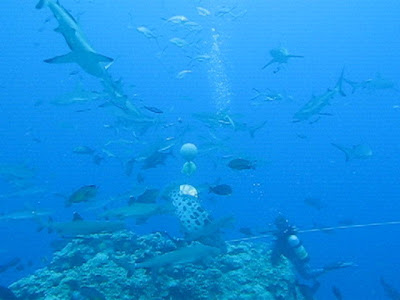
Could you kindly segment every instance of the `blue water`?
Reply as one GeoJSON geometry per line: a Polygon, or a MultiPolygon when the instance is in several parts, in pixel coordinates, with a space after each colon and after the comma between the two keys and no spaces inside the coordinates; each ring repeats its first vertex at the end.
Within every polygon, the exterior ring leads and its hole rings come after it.
{"type": "MultiPolygon", "coordinates": [[[[349,85],[343,84],[347,97],[336,96],[322,112],[332,114],[313,122],[292,123],[292,115],[314,95],[320,95],[335,85],[344,66],[346,79],[361,81],[380,76],[399,82],[400,25],[398,1],[239,1],[152,1],[151,6],[145,1],[62,1],[62,5],[74,15],[96,51],[116,60],[109,70],[115,80],[121,78],[124,91],[137,107],[154,106],[165,111],[160,118],[164,125],[182,119],[182,124],[167,129],[157,125],[136,139],[131,131],[122,130],[118,133],[103,126],[114,123],[115,117],[111,109],[97,107],[101,102],[54,107],[50,102],[61,95],[73,91],[80,81],[85,89],[102,92],[99,80],[85,73],[74,64],[56,65],[45,64],[42,60],[69,52],[63,38],[52,30],[57,25],[48,8],[36,11],[34,2],[23,3],[7,0],[0,4],[2,15],[0,59],[0,139],[0,164],[26,164],[36,171],[35,184],[46,187],[46,194],[0,200],[0,212],[8,212],[23,208],[26,204],[53,211],[54,220],[70,220],[73,211],[85,210],[84,203],[66,209],[58,194],[68,195],[82,185],[95,184],[99,186],[98,200],[127,191],[136,185],[137,165],[131,177],[126,176],[120,159],[108,158],[99,165],[93,164],[90,158],[71,153],[76,146],[85,145],[100,150],[110,140],[126,139],[136,142],[129,150],[135,157],[146,144],[178,134],[186,125],[190,127],[181,141],[203,144],[202,136],[210,137],[210,129],[191,116],[197,112],[215,113],[223,108],[241,121],[254,125],[268,121],[251,139],[247,132],[216,128],[214,135],[227,139],[228,150],[211,152],[196,159],[198,171],[188,180],[180,172],[183,160],[179,155],[179,144],[165,165],[143,172],[146,184],[160,188],[174,180],[187,180],[193,184],[214,183],[219,179],[233,187],[234,193],[226,198],[213,196],[214,202],[205,194],[203,203],[215,217],[235,216],[235,229],[227,230],[226,239],[241,237],[238,227],[265,228],[280,211],[301,229],[317,226],[336,226],[341,219],[352,219],[356,225],[399,220],[400,112],[399,91],[360,89],[353,93],[349,85]],[[374,153],[370,159],[345,162],[343,153],[330,146],[332,142],[344,145],[368,144],[374,153]],[[280,46],[305,58],[293,58],[276,74],[273,66],[260,70],[270,59],[269,50],[280,46]],[[237,172],[226,167],[223,155],[245,156],[258,161],[256,170],[237,172]],[[268,88],[284,95],[284,99],[252,106],[249,100],[255,96],[254,88],[264,92],[268,88]],[[201,32],[191,33],[164,20],[176,15],[183,15],[202,26],[201,32]],[[218,49],[214,60],[190,63],[192,56],[212,53],[213,35],[218,34],[218,49]],[[304,204],[306,197],[320,198],[326,207],[318,211],[304,204]],[[135,29],[144,25],[157,33],[159,45],[135,29]],[[175,36],[193,43],[182,50],[168,41],[175,36]],[[215,12],[224,6],[233,8],[232,14],[244,14],[236,19],[231,15],[216,16],[215,12]],[[198,6],[209,9],[211,16],[200,16],[196,10],[198,6]],[[176,75],[183,70],[192,70],[183,79],[177,79],[176,75]]],[[[386,299],[379,281],[380,275],[400,289],[398,277],[400,242],[400,225],[338,230],[331,234],[306,233],[301,236],[312,258],[311,263],[316,266],[338,260],[353,260],[359,267],[329,273],[321,278],[322,285],[317,295],[318,299],[334,299],[330,286],[338,285],[345,299],[386,299]]],[[[0,284],[7,285],[45,265],[52,252],[49,244],[56,236],[36,231],[36,223],[29,221],[0,223],[1,263],[15,256],[21,257],[23,263],[34,262],[21,271],[10,270],[0,275],[0,284]]],[[[156,217],[140,227],[128,222],[132,229],[142,233],[163,229],[179,236],[179,224],[173,216],[156,217]]],[[[1,195],[13,192],[14,188],[5,180],[0,180],[1,195]]],[[[81,212],[84,217],[95,218],[93,213],[81,212]]]]}

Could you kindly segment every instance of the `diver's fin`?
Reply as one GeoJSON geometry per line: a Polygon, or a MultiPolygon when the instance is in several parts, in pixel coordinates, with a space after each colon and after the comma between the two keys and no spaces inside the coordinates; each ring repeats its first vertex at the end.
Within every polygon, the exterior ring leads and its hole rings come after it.
{"type": "Polygon", "coordinates": [[[76,62],[75,56],[76,55],[72,52],[69,53],[64,55],[58,56],[48,59],[44,60],[44,62],[52,64],[72,63],[76,62]]]}

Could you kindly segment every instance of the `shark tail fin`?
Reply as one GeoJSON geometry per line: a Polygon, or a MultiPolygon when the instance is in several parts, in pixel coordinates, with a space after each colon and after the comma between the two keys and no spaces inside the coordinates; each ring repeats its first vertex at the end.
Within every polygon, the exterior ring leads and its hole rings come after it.
{"type": "Polygon", "coordinates": [[[47,5],[48,3],[48,1],[46,0],[39,0],[39,1],[35,7],[36,9],[40,9],[47,5]]]}
{"type": "Polygon", "coordinates": [[[258,130],[263,128],[266,125],[267,121],[265,121],[255,126],[249,128],[249,133],[251,138],[254,138],[255,134],[258,130]]]}
{"type": "Polygon", "coordinates": [[[353,94],[356,90],[358,86],[358,83],[354,81],[349,80],[345,78],[343,80],[352,87],[352,92],[353,94]]]}
{"type": "Polygon", "coordinates": [[[339,92],[342,96],[346,96],[346,95],[343,90],[342,88],[344,77],[344,72],[345,68],[343,67],[341,74],[336,85],[336,89],[337,87],[339,92]]]}
{"type": "Polygon", "coordinates": [[[343,152],[345,155],[346,162],[347,162],[351,160],[351,154],[348,148],[342,146],[334,143],[331,143],[331,145],[343,152]]]}
{"type": "Polygon", "coordinates": [[[271,59],[267,64],[262,67],[262,71],[264,69],[273,63],[276,62],[275,59],[271,59]]]}

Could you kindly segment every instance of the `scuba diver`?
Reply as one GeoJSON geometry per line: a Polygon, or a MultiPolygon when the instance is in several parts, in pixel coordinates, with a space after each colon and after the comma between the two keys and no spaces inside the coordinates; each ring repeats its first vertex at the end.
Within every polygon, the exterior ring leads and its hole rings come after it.
{"type": "Polygon", "coordinates": [[[273,233],[275,240],[272,252],[272,263],[276,265],[279,261],[281,255],[282,255],[289,259],[294,266],[297,272],[305,279],[312,279],[314,280],[321,275],[332,270],[355,266],[353,262],[338,262],[319,268],[311,268],[309,262],[310,258],[306,250],[298,236],[298,233],[296,227],[290,224],[288,220],[281,214],[275,219],[276,230],[273,233]]]}

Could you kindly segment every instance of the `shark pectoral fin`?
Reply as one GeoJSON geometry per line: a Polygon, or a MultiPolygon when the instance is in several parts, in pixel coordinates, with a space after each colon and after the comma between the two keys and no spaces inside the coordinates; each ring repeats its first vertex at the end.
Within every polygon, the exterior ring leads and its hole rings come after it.
{"type": "Polygon", "coordinates": [[[47,6],[47,1],[45,0],[40,0],[35,7],[36,9],[40,9],[44,7],[46,4],[47,6]]]}
{"type": "Polygon", "coordinates": [[[288,58],[304,58],[304,56],[300,55],[287,55],[288,58]]]}
{"type": "Polygon", "coordinates": [[[273,60],[270,60],[267,64],[262,67],[262,69],[264,69],[273,63],[276,62],[275,59],[271,59],[273,60]]]}
{"type": "Polygon", "coordinates": [[[93,61],[100,62],[112,63],[114,60],[114,59],[94,52],[90,52],[89,55],[89,56],[93,61]]]}
{"type": "Polygon", "coordinates": [[[72,63],[76,62],[75,56],[73,52],[71,52],[69,53],[64,55],[58,56],[48,59],[44,60],[44,62],[52,64],[72,63]]]}

